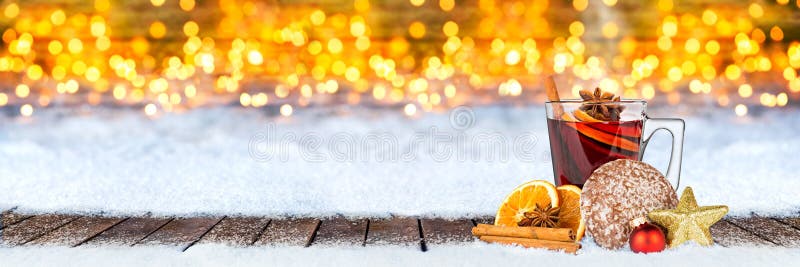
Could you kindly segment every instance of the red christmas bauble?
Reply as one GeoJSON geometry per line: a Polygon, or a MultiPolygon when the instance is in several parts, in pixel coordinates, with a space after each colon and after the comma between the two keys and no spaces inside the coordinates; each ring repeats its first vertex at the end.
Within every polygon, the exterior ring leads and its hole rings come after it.
{"type": "Polygon", "coordinates": [[[630,235],[629,242],[631,250],[637,253],[644,253],[659,252],[664,250],[666,246],[666,239],[662,229],[655,225],[645,222],[643,222],[634,228],[630,235]]]}

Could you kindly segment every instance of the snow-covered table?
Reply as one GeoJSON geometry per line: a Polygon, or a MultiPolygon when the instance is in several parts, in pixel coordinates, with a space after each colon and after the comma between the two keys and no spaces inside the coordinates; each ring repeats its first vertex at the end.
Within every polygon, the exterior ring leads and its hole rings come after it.
{"type": "MultiPolygon", "coordinates": [[[[0,234],[0,244],[7,246],[38,245],[79,246],[169,246],[183,252],[196,244],[220,244],[237,247],[262,246],[298,246],[302,247],[317,246],[374,246],[397,245],[415,247],[422,251],[427,251],[429,247],[476,242],[471,235],[470,228],[480,223],[491,223],[492,217],[454,219],[399,217],[377,218],[276,218],[254,217],[108,217],[61,214],[46,214],[28,215],[6,210],[2,216],[3,225],[0,234]]],[[[790,218],[755,217],[728,217],[713,226],[712,233],[718,245],[726,247],[778,246],[787,247],[800,247],[800,217],[790,218]]]]}
{"type": "MultiPolygon", "coordinates": [[[[191,263],[210,265],[246,265],[271,262],[281,265],[412,265],[421,261],[441,265],[562,265],[636,265],[660,261],[667,265],[706,265],[711,266],[774,265],[800,261],[800,201],[798,173],[791,160],[797,157],[800,118],[798,110],[752,110],[748,117],[736,117],[731,110],[711,108],[684,112],[680,107],[651,109],[652,116],[686,118],[687,127],[681,187],[692,186],[701,205],[726,204],[731,214],[712,228],[717,246],[709,247],[688,246],[648,256],[623,251],[606,251],[585,238],[577,256],[541,250],[507,247],[475,241],[468,229],[494,212],[506,193],[530,179],[553,179],[543,107],[494,106],[473,108],[473,120],[454,123],[449,113],[427,113],[410,119],[394,110],[376,110],[352,107],[299,109],[289,118],[266,114],[261,110],[228,107],[191,110],[150,119],[138,110],[71,110],[43,109],[30,118],[0,117],[0,211],[15,207],[34,216],[10,213],[3,216],[0,262],[3,266],[28,265],[185,265],[191,263]],[[457,148],[467,156],[442,159],[421,148],[411,158],[395,160],[374,157],[385,154],[368,146],[357,146],[352,158],[338,158],[342,149],[325,145],[318,151],[328,158],[321,161],[307,158],[299,138],[308,135],[326,142],[341,141],[342,134],[362,140],[373,134],[394,136],[399,149],[409,148],[417,134],[433,131],[471,138],[496,136],[511,143],[519,136],[536,140],[531,152],[520,158],[511,145],[501,152],[485,148],[485,143],[467,143],[457,148]],[[273,139],[257,144],[273,153],[271,160],[252,156],[249,143],[274,129],[273,139]],[[295,137],[288,143],[281,137],[295,137]],[[509,157],[486,159],[491,155],[509,157]]],[[[665,169],[670,138],[661,133],[649,146],[644,161],[665,169]]]]}

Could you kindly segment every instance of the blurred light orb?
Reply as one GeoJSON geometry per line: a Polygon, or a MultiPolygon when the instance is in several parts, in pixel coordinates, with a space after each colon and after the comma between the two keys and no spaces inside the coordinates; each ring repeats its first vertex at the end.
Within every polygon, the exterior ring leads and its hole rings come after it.
{"type": "Polygon", "coordinates": [[[356,20],[350,23],[350,32],[354,37],[358,37],[364,35],[366,31],[366,26],[362,19],[360,20],[356,20]]]}
{"type": "Polygon", "coordinates": [[[781,28],[777,26],[773,26],[770,30],[770,38],[774,41],[779,41],[783,40],[784,36],[783,32],[781,28]]]}
{"type": "Polygon", "coordinates": [[[321,25],[325,22],[326,18],[326,14],[322,10],[316,9],[318,10],[314,10],[310,15],[309,18],[312,24],[317,26],[321,25]]]}
{"type": "Polygon", "coordinates": [[[752,18],[759,18],[763,16],[764,12],[762,6],[757,3],[751,3],[748,8],[748,12],[752,18]]]}
{"type": "Polygon", "coordinates": [[[250,94],[246,93],[241,93],[240,96],[239,100],[241,105],[244,107],[250,106],[251,104],[251,99],[252,101],[250,94]]]}
{"type": "Polygon", "coordinates": [[[446,36],[450,37],[455,36],[459,33],[459,28],[458,24],[452,21],[447,21],[443,26],[443,32],[446,36]]]}
{"type": "Polygon", "coordinates": [[[166,35],[167,29],[164,23],[160,21],[155,21],[150,25],[149,30],[150,35],[154,38],[158,39],[162,38],[166,35]]]}
{"type": "Polygon", "coordinates": [[[569,24],[569,31],[571,35],[579,37],[583,35],[585,31],[585,29],[584,24],[580,21],[575,21],[569,24]]]}
{"type": "Polygon", "coordinates": [[[20,10],[18,5],[16,3],[12,3],[8,5],[7,5],[5,9],[4,10],[4,14],[8,19],[14,18],[19,15],[20,10]]]}
{"type": "Polygon", "coordinates": [[[776,96],[776,102],[777,106],[786,106],[784,105],[788,104],[788,96],[784,91],[776,96]]]}
{"type": "Polygon", "coordinates": [[[693,54],[695,54],[699,52],[700,48],[700,44],[698,40],[694,38],[689,38],[686,42],[684,47],[687,52],[693,54]]]}
{"type": "Polygon", "coordinates": [[[739,95],[743,98],[747,98],[753,95],[753,87],[746,83],[739,86],[739,91],[738,89],[739,95]]]}
{"type": "Polygon", "coordinates": [[[68,42],[68,46],[67,46],[70,53],[75,54],[80,53],[83,49],[83,45],[80,39],[74,38],[73,38],[68,42]]]}
{"type": "Polygon", "coordinates": [[[601,30],[604,37],[609,39],[614,38],[619,34],[619,30],[618,26],[615,22],[611,21],[603,25],[602,30],[601,30]]]}
{"type": "Polygon", "coordinates": [[[416,39],[420,39],[424,37],[426,33],[426,27],[422,22],[416,21],[412,23],[411,23],[408,29],[410,36],[416,39]]]}
{"type": "Polygon", "coordinates": [[[42,78],[43,74],[43,71],[40,65],[35,64],[30,66],[27,70],[26,74],[31,80],[36,81],[42,78]]]}
{"type": "Polygon", "coordinates": [[[520,62],[520,58],[521,56],[519,52],[515,50],[511,50],[506,54],[505,59],[505,63],[509,65],[515,65],[519,63],[520,62]]]}
{"type": "Polygon", "coordinates": [[[180,0],[179,3],[180,8],[184,11],[190,11],[194,9],[196,2],[195,4],[195,0],[180,0]]]}
{"type": "Polygon", "coordinates": [[[332,38],[332,39],[328,41],[328,46],[327,44],[328,49],[331,53],[336,54],[341,53],[343,49],[343,45],[341,40],[337,38],[332,38]]]}
{"type": "Polygon", "coordinates": [[[584,11],[588,6],[588,1],[590,0],[573,0],[572,2],[573,8],[577,11],[584,11]]]}
{"type": "Polygon", "coordinates": [[[32,115],[34,111],[33,106],[29,104],[25,104],[20,107],[20,114],[23,116],[28,117],[32,116],[32,115]]]}
{"type": "Polygon", "coordinates": [[[190,20],[184,24],[183,29],[184,34],[188,37],[196,36],[199,32],[199,28],[198,24],[194,21],[190,20]]]}
{"type": "Polygon", "coordinates": [[[16,86],[15,91],[16,96],[20,98],[25,98],[29,96],[30,94],[30,89],[28,85],[24,84],[20,84],[16,86]]]}
{"type": "Polygon", "coordinates": [[[418,7],[423,5],[425,2],[425,0],[410,0],[411,5],[418,7]]]}
{"type": "Polygon", "coordinates": [[[291,105],[287,104],[283,104],[280,108],[280,114],[285,117],[287,117],[291,116],[293,112],[293,108],[291,105]]]}
{"type": "Polygon", "coordinates": [[[444,11],[447,12],[452,10],[455,6],[455,1],[453,0],[440,0],[439,3],[440,8],[444,11]]]}
{"type": "Polygon", "coordinates": [[[51,13],[50,20],[53,24],[54,25],[58,26],[63,25],[66,19],[66,16],[63,10],[59,9],[51,13]]]}
{"type": "Polygon", "coordinates": [[[709,25],[713,25],[717,22],[718,18],[716,13],[713,11],[709,9],[707,9],[703,12],[702,16],[702,20],[704,24],[709,25]]]}
{"type": "Polygon", "coordinates": [[[111,40],[107,37],[105,36],[101,36],[97,38],[95,42],[95,47],[100,51],[105,51],[109,49],[111,45],[111,40]]]}
{"type": "Polygon", "coordinates": [[[155,115],[157,111],[157,107],[155,106],[156,105],[151,103],[146,105],[145,104],[144,111],[147,116],[153,116],[155,115]]]}
{"type": "Polygon", "coordinates": [[[707,52],[712,55],[716,55],[720,50],[720,43],[715,40],[711,40],[706,43],[705,48],[706,52],[707,52]]]}
{"type": "Polygon", "coordinates": [[[253,50],[249,52],[248,51],[247,58],[249,63],[253,65],[261,65],[263,62],[263,58],[262,54],[259,51],[253,50]]]}
{"type": "Polygon", "coordinates": [[[415,104],[409,103],[404,106],[404,112],[406,116],[412,116],[416,114],[417,110],[417,108],[415,104]]]}
{"type": "Polygon", "coordinates": [[[742,104],[737,104],[735,107],[735,114],[738,116],[745,116],[748,112],[748,107],[742,104]]]}

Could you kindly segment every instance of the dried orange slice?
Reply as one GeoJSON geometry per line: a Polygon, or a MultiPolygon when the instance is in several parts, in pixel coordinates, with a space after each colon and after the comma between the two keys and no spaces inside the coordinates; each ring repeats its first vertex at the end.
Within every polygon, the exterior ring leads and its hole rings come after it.
{"type": "Polygon", "coordinates": [[[498,210],[495,219],[495,225],[502,226],[518,226],[518,224],[524,217],[525,212],[533,211],[537,204],[541,207],[545,207],[549,205],[556,208],[559,204],[557,191],[554,185],[547,181],[541,180],[533,180],[517,187],[516,189],[507,196],[498,210]]]}
{"type": "Polygon", "coordinates": [[[639,144],[624,138],[620,138],[613,135],[596,129],[586,124],[576,123],[574,126],[578,132],[602,143],[630,151],[637,152],[639,151],[639,144]]]}
{"type": "Polygon", "coordinates": [[[579,241],[585,233],[585,221],[582,219],[580,209],[580,198],[582,191],[581,189],[574,185],[565,185],[557,187],[560,204],[558,227],[563,228],[571,228],[575,234],[575,240],[579,241]]]}

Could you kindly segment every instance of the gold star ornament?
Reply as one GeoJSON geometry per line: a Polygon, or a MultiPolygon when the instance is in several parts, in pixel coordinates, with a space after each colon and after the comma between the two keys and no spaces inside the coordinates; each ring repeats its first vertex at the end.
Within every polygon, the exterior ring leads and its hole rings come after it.
{"type": "Polygon", "coordinates": [[[686,187],[681,196],[679,204],[675,209],[659,210],[654,210],[648,213],[648,218],[655,223],[667,228],[667,240],[671,248],[676,247],[687,241],[692,240],[701,245],[708,246],[713,244],[713,240],[709,230],[710,226],[717,222],[725,216],[729,210],[727,206],[722,205],[714,206],[698,206],[691,187],[686,187]]]}

